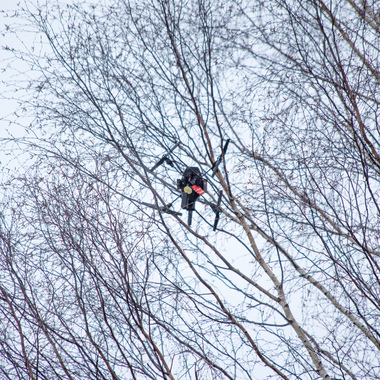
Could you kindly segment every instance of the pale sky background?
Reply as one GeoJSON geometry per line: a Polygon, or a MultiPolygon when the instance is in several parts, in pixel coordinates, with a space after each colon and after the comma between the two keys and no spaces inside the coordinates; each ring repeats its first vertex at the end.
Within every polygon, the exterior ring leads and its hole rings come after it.
{"type": "Polygon", "coordinates": [[[14,1],[10,1],[0,0],[0,11],[1,9],[0,18],[0,45],[1,49],[0,58],[0,92],[1,96],[0,109],[0,127],[1,137],[4,137],[5,128],[8,128],[9,124],[8,122],[4,120],[10,113],[16,109],[17,103],[9,100],[5,100],[3,96],[7,96],[6,89],[4,82],[8,82],[11,78],[8,69],[6,72],[6,68],[10,61],[12,55],[9,51],[5,50],[5,46],[10,46],[18,41],[14,38],[10,38],[10,35],[5,35],[6,25],[9,25],[11,23],[11,19],[7,19],[5,16],[6,9],[11,9],[17,7],[17,3],[14,1]]]}
{"type": "MultiPolygon", "coordinates": [[[[6,30],[10,27],[20,24],[21,21],[15,17],[8,17],[5,15],[14,15],[17,10],[21,7],[23,1],[10,0],[0,0],[0,92],[0,139],[7,137],[9,132],[16,136],[23,136],[23,129],[16,123],[11,123],[10,120],[14,119],[13,115],[19,107],[18,102],[11,97],[20,97],[21,93],[14,94],[13,90],[7,86],[16,80],[14,69],[24,71],[26,67],[21,61],[15,61],[12,53],[4,47],[15,48],[22,48],[22,42],[27,46],[31,46],[33,39],[29,33],[20,33],[21,41],[13,34],[6,30]],[[9,68],[11,64],[13,69],[9,68]]],[[[19,164],[14,160],[10,161],[11,156],[0,145],[0,171],[7,167],[13,169],[19,164]]],[[[27,126],[28,119],[24,118],[21,123],[27,126]]],[[[28,0],[29,4],[37,3],[38,0],[28,0]]]]}
{"type": "MultiPolygon", "coordinates": [[[[12,59],[12,53],[4,48],[6,47],[19,46],[19,43],[17,39],[6,32],[7,26],[12,25],[10,24],[16,20],[5,17],[6,13],[11,14],[17,7],[18,1],[12,1],[0,0],[0,46],[1,50],[0,57],[0,138],[3,138],[7,136],[7,130],[14,132],[21,130],[14,124],[10,124],[9,120],[11,116],[18,108],[17,102],[9,99],[12,95],[12,94],[5,84],[12,82],[12,73],[9,69],[9,65],[12,59]]],[[[3,150],[1,147],[0,156],[0,161],[3,166],[7,160],[7,155],[6,157],[3,150]]]]}

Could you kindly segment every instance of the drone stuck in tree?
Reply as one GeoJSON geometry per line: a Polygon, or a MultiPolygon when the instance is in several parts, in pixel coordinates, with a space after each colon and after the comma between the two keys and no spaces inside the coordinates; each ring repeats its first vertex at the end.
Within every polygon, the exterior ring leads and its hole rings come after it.
{"type": "Polygon", "coordinates": [[[181,204],[181,208],[188,210],[188,224],[190,227],[192,220],[192,214],[195,209],[195,203],[198,198],[206,192],[207,186],[207,182],[201,177],[199,168],[195,167],[187,167],[184,172],[181,179],[177,179],[177,189],[181,191],[181,196],[182,200],[181,204]]]}
{"type": "MultiPolygon", "coordinates": [[[[177,189],[181,191],[181,208],[188,211],[188,225],[191,226],[192,220],[192,214],[195,209],[195,203],[199,197],[206,193],[207,189],[207,181],[202,176],[199,167],[186,167],[182,174],[181,178],[177,180],[177,189]]],[[[220,217],[222,194],[222,189],[218,193],[218,199],[216,204],[205,201],[212,209],[215,214],[215,218],[213,226],[213,231],[216,230],[220,217]]],[[[174,167],[174,161],[168,156],[181,144],[177,143],[152,167],[151,171],[153,171],[163,164],[166,163],[174,167]]],[[[144,205],[172,215],[182,215],[182,214],[171,209],[173,202],[161,207],[150,203],[140,202],[144,205]]],[[[226,152],[230,140],[228,138],[222,150],[222,153],[212,166],[211,168],[212,172],[212,178],[216,174],[226,152]]]]}

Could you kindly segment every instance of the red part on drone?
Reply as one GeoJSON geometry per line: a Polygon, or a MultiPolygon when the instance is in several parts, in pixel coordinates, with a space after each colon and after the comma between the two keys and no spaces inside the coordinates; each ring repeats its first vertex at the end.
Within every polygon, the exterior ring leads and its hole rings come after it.
{"type": "Polygon", "coordinates": [[[198,194],[201,195],[205,193],[205,191],[200,187],[196,185],[194,185],[190,187],[198,194]]]}

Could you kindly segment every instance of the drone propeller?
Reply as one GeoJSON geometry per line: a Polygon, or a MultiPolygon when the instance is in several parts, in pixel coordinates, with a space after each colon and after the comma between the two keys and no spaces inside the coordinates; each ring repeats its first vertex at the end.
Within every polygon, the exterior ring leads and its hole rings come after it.
{"type": "Polygon", "coordinates": [[[153,171],[158,167],[164,163],[166,163],[171,166],[173,167],[174,166],[173,162],[169,157],[169,156],[180,144],[180,142],[177,142],[159,161],[152,167],[151,171],[153,171]]]}
{"type": "Polygon", "coordinates": [[[214,223],[213,227],[213,231],[215,231],[217,227],[220,217],[220,210],[221,212],[220,206],[222,198],[222,194],[223,192],[224,191],[220,190],[218,200],[216,206],[215,204],[211,204],[211,206],[215,214],[216,214],[214,223]]]}
{"type": "Polygon", "coordinates": [[[169,204],[164,206],[157,206],[157,205],[144,202],[141,202],[141,205],[142,204],[153,209],[155,209],[159,211],[173,215],[177,215],[181,217],[182,213],[174,211],[175,210],[170,210],[170,208],[172,205],[172,203],[169,204]]]}
{"type": "Polygon", "coordinates": [[[214,177],[218,170],[218,168],[222,160],[226,153],[230,140],[231,139],[227,139],[225,144],[222,150],[222,153],[215,162],[212,167],[212,175],[210,176],[214,177]]]}

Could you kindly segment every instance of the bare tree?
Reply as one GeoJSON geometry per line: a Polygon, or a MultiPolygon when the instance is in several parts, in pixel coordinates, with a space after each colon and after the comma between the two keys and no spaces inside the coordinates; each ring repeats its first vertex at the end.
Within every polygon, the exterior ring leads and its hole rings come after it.
{"type": "Polygon", "coordinates": [[[30,97],[21,105],[35,116],[24,138],[5,141],[32,156],[23,174],[13,174],[4,182],[1,221],[1,345],[0,368],[4,378],[63,379],[252,379],[256,378],[311,379],[374,379],[379,377],[380,321],[379,267],[380,245],[379,67],[380,9],[375,1],[270,0],[253,2],[231,1],[119,1],[102,4],[57,4],[34,8],[24,7],[19,13],[41,39],[30,50],[14,51],[16,61],[28,62],[34,73],[29,83],[30,97]],[[191,227],[185,217],[166,210],[181,211],[176,181],[187,166],[198,167],[208,183],[208,193],[199,198],[191,227]],[[165,163],[151,170],[162,156],[168,155],[172,165],[165,163]],[[221,213],[217,231],[212,231],[216,210],[221,213]],[[223,190],[220,208],[216,208],[219,191],[223,190]],[[221,153],[228,139],[230,143],[225,155],[221,153]]]}

